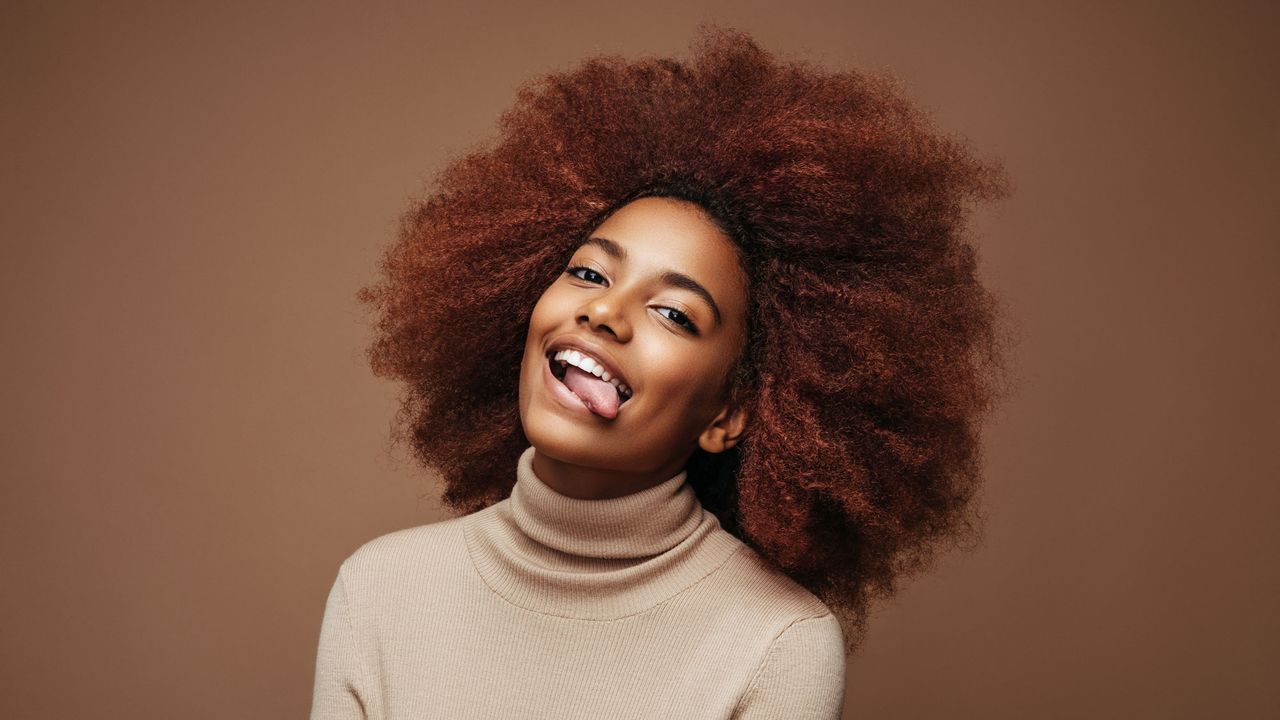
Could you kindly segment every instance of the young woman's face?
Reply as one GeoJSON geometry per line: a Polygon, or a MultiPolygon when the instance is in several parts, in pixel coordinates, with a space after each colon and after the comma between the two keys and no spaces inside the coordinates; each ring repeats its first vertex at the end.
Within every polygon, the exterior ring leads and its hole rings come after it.
{"type": "Polygon", "coordinates": [[[726,406],[727,372],[743,350],[746,333],[747,286],[732,242],[696,204],[664,197],[645,197],[631,202],[610,215],[572,255],[563,273],[547,288],[532,311],[521,369],[519,410],[525,434],[538,453],[566,465],[597,470],[641,488],[674,476],[699,444],[711,452],[722,451],[725,433],[715,429],[733,424],[734,409],[726,406]],[[579,374],[567,384],[557,376],[578,371],[547,357],[560,346],[578,346],[616,372],[633,393],[613,411],[608,386],[579,374]],[[569,386],[574,384],[584,395],[601,397],[603,407],[591,410],[569,386]]]}

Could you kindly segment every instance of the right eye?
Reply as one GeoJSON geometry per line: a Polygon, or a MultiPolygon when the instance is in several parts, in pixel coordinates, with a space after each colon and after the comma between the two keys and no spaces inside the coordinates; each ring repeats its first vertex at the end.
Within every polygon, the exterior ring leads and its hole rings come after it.
{"type": "Polygon", "coordinates": [[[597,282],[577,274],[580,271],[584,271],[599,276],[603,279],[603,276],[598,272],[586,266],[571,266],[564,272],[578,278],[588,282],[597,282]]]}

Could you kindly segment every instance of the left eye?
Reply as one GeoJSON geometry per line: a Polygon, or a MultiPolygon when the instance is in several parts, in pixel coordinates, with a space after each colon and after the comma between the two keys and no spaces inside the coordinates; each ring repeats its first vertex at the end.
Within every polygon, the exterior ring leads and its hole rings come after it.
{"type": "Polygon", "coordinates": [[[696,334],[697,332],[697,328],[687,316],[680,311],[673,308],[662,307],[658,310],[669,310],[676,316],[670,318],[679,325],[686,328],[690,331],[696,334]]]}

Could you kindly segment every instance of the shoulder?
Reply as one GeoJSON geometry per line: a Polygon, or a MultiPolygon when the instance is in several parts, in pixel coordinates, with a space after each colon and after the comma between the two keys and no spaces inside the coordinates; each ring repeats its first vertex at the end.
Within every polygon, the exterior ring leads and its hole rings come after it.
{"type": "Polygon", "coordinates": [[[749,718],[810,718],[814,720],[832,720],[840,717],[844,703],[846,674],[846,660],[841,629],[835,615],[829,614],[800,619],[791,623],[776,636],[761,660],[739,702],[733,717],[742,720],[749,718]]]}
{"type": "Polygon", "coordinates": [[[757,659],[758,674],[763,676],[766,683],[774,668],[780,665],[835,682],[834,678],[844,678],[846,641],[840,622],[824,601],[749,546],[738,541],[739,547],[710,578],[706,601],[715,603],[715,616],[734,627],[730,631],[739,637],[753,638],[744,648],[744,654],[757,659]]]}
{"type": "Polygon", "coordinates": [[[841,623],[822,600],[744,543],[711,577],[705,601],[715,605],[712,623],[729,642],[735,644],[744,663],[737,704],[731,717],[735,720],[836,720],[841,714],[845,696],[846,648],[841,623]]]}
{"type": "Polygon", "coordinates": [[[749,546],[738,540],[739,550],[732,554],[717,573],[717,584],[729,603],[759,618],[768,618],[773,629],[779,632],[795,621],[832,614],[827,605],[819,598],[749,546]]]}
{"type": "Polygon", "coordinates": [[[383,534],[365,542],[341,562],[339,574],[346,586],[353,591],[365,591],[394,582],[403,582],[425,574],[436,575],[466,558],[462,529],[464,517],[455,517],[432,523],[402,529],[383,534]]]}

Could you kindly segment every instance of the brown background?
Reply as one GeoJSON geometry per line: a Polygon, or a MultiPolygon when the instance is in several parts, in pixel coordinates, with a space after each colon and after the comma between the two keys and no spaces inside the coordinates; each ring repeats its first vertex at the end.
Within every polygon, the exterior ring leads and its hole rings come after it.
{"type": "Polygon", "coordinates": [[[939,2],[733,2],[698,6],[654,1],[607,9],[585,1],[534,11],[529,3],[208,3],[6,3],[0,20],[3,96],[3,459],[0,504],[0,716],[13,719],[101,717],[278,718],[306,716],[324,598],[341,558],[374,535],[439,519],[432,479],[385,444],[398,388],[372,377],[361,354],[369,332],[353,293],[368,280],[407,200],[448,157],[487,137],[521,81],[598,52],[683,54],[697,22],[709,18],[749,31],[766,47],[835,65],[895,72],[944,127],[1006,161],[1017,195],[980,215],[984,274],[1019,318],[1021,392],[992,422],[988,443],[987,542],[972,554],[952,554],[876,613],[865,649],[850,661],[847,718],[1258,717],[1276,712],[1280,661],[1277,423],[1278,107],[1275,4],[939,2]]]}

